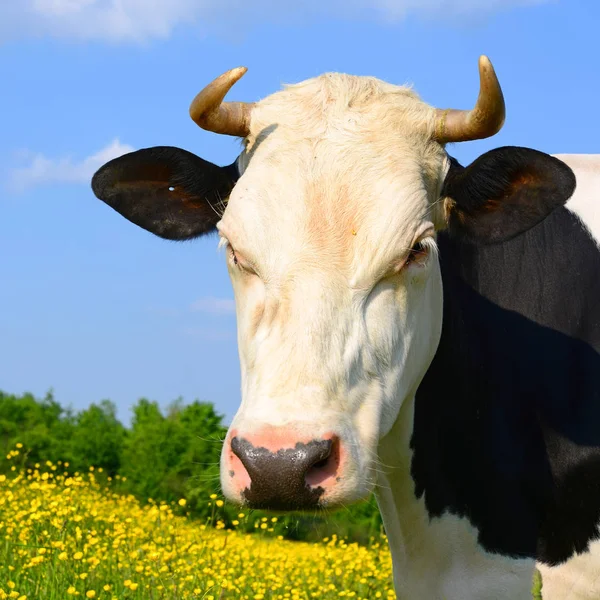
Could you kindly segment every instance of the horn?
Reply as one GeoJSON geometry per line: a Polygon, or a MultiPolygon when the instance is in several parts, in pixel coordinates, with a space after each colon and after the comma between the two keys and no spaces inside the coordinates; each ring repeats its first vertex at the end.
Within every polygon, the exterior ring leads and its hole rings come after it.
{"type": "Polygon", "coordinates": [[[505,103],[501,88],[492,64],[487,56],[481,56],[479,60],[480,90],[476,105],[472,110],[436,109],[436,124],[434,138],[441,143],[468,141],[487,138],[492,136],[498,132],[504,124],[505,114],[505,103]]]}
{"type": "Polygon", "coordinates": [[[229,89],[247,72],[247,67],[239,67],[228,71],[220,76],[199,92],[190,105],[190,116],[198,126],[206,130],[221,134],[244,137],[248,136],[251,112],[254,103],[232,102],[222,102],[229,89]]]}

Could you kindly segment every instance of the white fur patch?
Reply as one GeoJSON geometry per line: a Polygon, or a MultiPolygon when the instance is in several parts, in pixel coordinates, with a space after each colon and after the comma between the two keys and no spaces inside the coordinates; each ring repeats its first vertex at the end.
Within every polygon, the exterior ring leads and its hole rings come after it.
{"type": "Polygon", "coordinates": [[[595,541],[589,547],[590,551],[576,556],[562,565],[551,567],[541,564],[537,566],[542,575],[543,585],[543,600],[598,600],[600,596],[600,541],[595,541]]]}
{"type": "Polygon", "coordinates": [[[586,227],[600,247],[600,155],[584,154],[559,154],[554,156],[567,164],[575,174],[577,182],[576,190],[566,205],[567,209],[576,214],[586,227]]]}

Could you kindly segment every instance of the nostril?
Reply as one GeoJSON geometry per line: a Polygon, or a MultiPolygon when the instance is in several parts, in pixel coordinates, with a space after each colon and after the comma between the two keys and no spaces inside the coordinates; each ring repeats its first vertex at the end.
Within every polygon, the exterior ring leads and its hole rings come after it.
{"type": "Polygon", "coordinates": [[[328,458],[321,460],[310,467],[314,469],[319,469],[324,467],[327,463],[328,462],[328,458]]]}
{"type": "Polygon", "coordinates": [[[242,459],[242,453],[241,444],[240,440],[236,437],[232,437],[231,441],[230,442],[231,449],[234,455],[238,457],[241,461],[242,459]]]}
{"type": "Polygon", "coordinates": [[[323,440],[319,441],[313,441],[306,445],[306,455],[305,464],[308,469],[316,467],[321,463],[325,464],[328,460],[331,454],[333,444],[332,440],[323,440]]]}
{"type": "Polygon", "coordinates": [[[339,465],[339,441],[337,437],[332,439],[322,442],[321,454],[318,458],[308,469],[305,476],[306,483],[311,487],[316,487],[333,480],[337,473],[339,465]]]}
{"type": "Polygon", "coordinates": [[[229,467],[229,476],[231,480],[235,480],[235,485],[239,486],[243,489],[250,486],[251,481],[250,474],[247,468],[248,462],[244,450],[243,445],[238,438],[234,436],[230,442],[229,467]]]}
{"type": "Polygon", "coordinates": [[[252,477],[252,472],[255,465],[254,465],[259,449],[256,448],[246,440],[234,436],[231,440],[230,445],[232,452],[237,458],[250,477],[252,477]]]}

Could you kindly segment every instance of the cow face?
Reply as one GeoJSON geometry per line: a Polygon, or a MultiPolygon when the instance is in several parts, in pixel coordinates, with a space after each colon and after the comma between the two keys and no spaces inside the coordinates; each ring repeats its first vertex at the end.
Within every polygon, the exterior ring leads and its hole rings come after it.
{"type": "MultiPolygon", "coordinates": [[[[237,122],[234,133],[245,135],[245,148],[234,165],[222,169],[178,148],[145,149],[110,162],[94,176],[94,193],[136,224],[169,239],[187,239],[217,229],[235,292],[243,399],[225,440],[221,463],[222,488],[229,499],[252,506],[285,510],[339,505],[367,496],[376,481],[378,442],[392,428],[403,406],[409,403],[435,352],[441,331],[442,289],[435,239],[436,231],[450,223],[458,235],[482,239],[493,213],[493,242],[518,233],[513,217],[524,202],[521,190],[548,176],[543,169],[529,169],[525,159],[503,161],[496,156],[464,170],[451,162],[444,149],[449,133],[440,134],[440,115],[409,90],[373,79],[329,74],[286,89],[253,106],[246,130],[237,122]],[[490,174],[490,162],[505,165],[500,178],[490,174]],[[504,203],[514,211],[503,221],[504,203]]],[[[537,213],[528,207],[519,223],[520,231],[543,218],[553,203],[536,203],[537,213]]],[[[444,110],[442,126],[459,139],[474,139],[471,124],[463,138],[444,110]]],[[[224,134],[228,132],[223,120],[230,112],[207,114],[224,134]]],[[[211,91],[218,103],[224,97],[211,91]]]]}
{"type": "Polygon", "coordinates": [[[442,294],[435,250],[436,203],[447,162],[444,151],[429,135],[430,111],[412,93],[373,81],[339,76],[324,76],[276,95],[255,107],[246,149],[238,162],[242,173],[218,225],[236,298],[242,378],[242,403],[226,438],[222,461],[222,485],[227,497],[257,506],[284,508],[336,504],[367,495],[373,482],[378,439],[391,427],[405,398],[410,397],[433,356],[440,335],[442,294]]]}

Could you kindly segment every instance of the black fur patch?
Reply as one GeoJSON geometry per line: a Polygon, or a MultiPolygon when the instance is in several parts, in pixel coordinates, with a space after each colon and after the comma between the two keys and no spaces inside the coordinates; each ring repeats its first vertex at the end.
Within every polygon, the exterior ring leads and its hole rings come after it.
{"type": "Polygon", "coordinates": [[[430,517],[440,516],[446,511],[466,517],[479,529],[479,543],[488,551],[557,564],[586,549],[590,541],[599,537],[600,505],[600,251],[577,217],[564,208],[558,208],[537,226],[505,243],[484,246],[464,243],[444,233],[438,237],[444,290],[443,330],[439,348],[416,396],[412,472],[419,498],[424,495],[430,517]]]}
{"type": "Polygon", "coordinates": [[[452,199],[448,217],[448,229],[451,235],[469,241],[481,243],[494,243],[510,239],[536,225],[556,208],[565,204],[575,190],[576,180],[571,169],[563,162],[542,152],[526,148],[514,147],[503,147],[486,152],[465,169],[454,158],[444,184],[442,196],[452,199]]]}
{"type": "Polygon", "coordinates": [[[163,238],[174,240],[184,240],[194,238],[214,230],[222,211],[221,202],[227,199],[238,178],[237,168],[235,164],[225,167],[219,167],[179,148],[165,146],[138,150],[110,161],[97,171],[92,180],[92,188],[96,196],[133,223],[163,238]]]}

